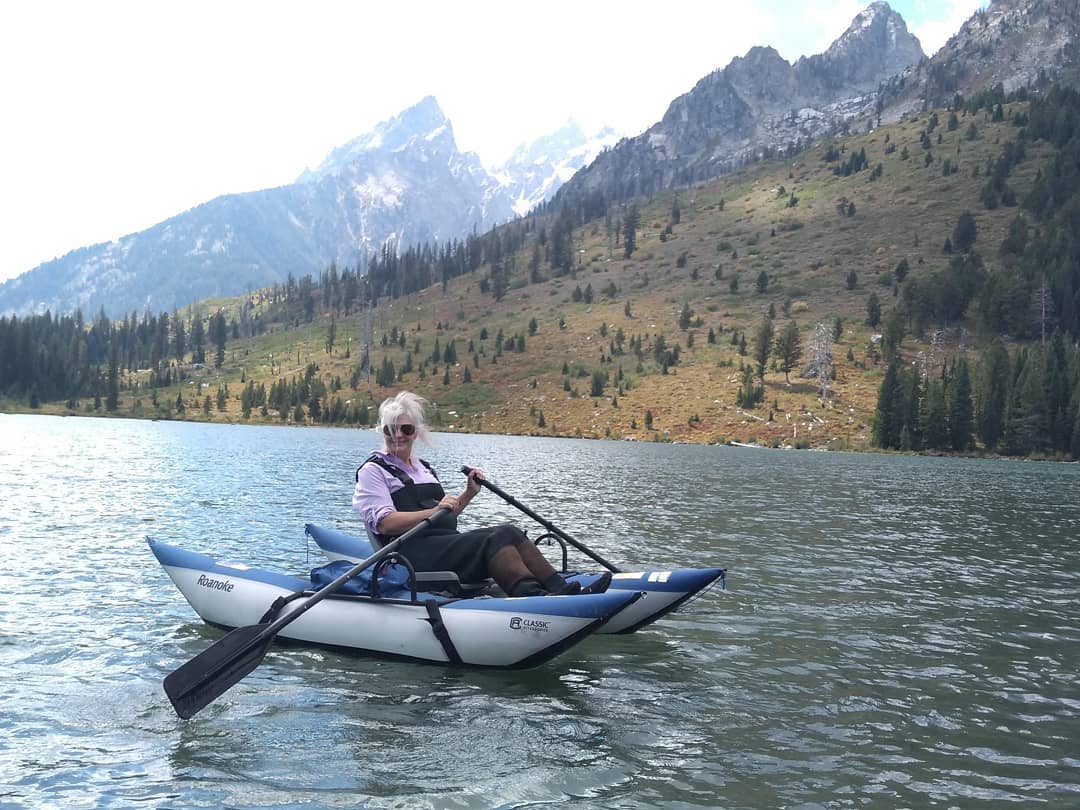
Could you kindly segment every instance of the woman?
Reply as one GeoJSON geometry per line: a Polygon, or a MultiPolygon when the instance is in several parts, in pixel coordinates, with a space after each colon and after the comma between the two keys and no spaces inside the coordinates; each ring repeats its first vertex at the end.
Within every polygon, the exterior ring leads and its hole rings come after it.
{"type": "Polygon", "coordinates": [[[383,434],[384,450],[374,452],[357,471],[353,504],[376,542],[382,545],[412,528],[444,506],[451,511],[419,535],[410,539],[402,551],[417,571],[454,571],[462,582],[476,582],[491,577],[510,597],[580,593],[580,584],[566,582],[521,530],[509,524],[457,532],[457,518],[480,490],[483,471],[475,468],[470,472],[465,490],[458,495],[446,494],[430,464],[412,454],[416,439],[430,445],[424,412],[425,399],[404,390],[380,404],[378,427],[383,434]]]}

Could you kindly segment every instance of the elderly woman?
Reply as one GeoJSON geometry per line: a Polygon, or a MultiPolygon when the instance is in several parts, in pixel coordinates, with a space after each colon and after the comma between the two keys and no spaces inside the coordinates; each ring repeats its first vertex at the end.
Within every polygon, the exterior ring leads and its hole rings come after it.
{"type": "Polygon", "coordinates": [[[412,453],[417,439],[429,445],[424,409],[427,401],[411,392],[403,391],[380,404],[378,428],[383,434],[384,450],[373,452],[357,470],[353,504],[376,542],[381,545],[419,524],[443,506],[451,511],[418,536],[411,538],[402,550],[417,571],[454,571],[462,582],[478,582],[490,577],[511,597],[579,593],[580,584],[566,582],[521,530],[509,524],[458,532],[457,518],[481,489],[482,470],[472,469],[465,489],[458,495],[446,494],[430,464],[412,453]]]}

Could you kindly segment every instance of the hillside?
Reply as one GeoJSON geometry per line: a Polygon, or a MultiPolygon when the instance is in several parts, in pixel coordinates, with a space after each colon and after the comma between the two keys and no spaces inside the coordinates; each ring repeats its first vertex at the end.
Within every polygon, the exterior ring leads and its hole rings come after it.
{"type": "MultiPolygon", "coordinates": [[[[893,269],[906,258],[912,279],[945,270],[951,257],[941,249],[963,211],[975,215],[978,250],[991,273],[1016,208],[984,209],[979,200],[989,165],[1016,134],[1011,118],[1026,105],[1006,105],[1003,121],[993,121],[988,110],[958,114],[957,127],[949,129],[944,109],[816,147],[790,158],[757,165],[727,177],[641,201],[636,250],[628,260],[609,232],[618,230],[623,211],[574,229],[573,246],[579,261],[572,274],[555,276],[549,262],[540,261],[538,283],[529,283],[531,259],[556,222],[552,211],[509,226],[526,230],[525,245],[498,265],[509,274],[509,289],[499,302],[491,294],[491,265],[398,299],[382,299],[373,314],[374,372],[389,361],[397,372],[411,363],[412,369],[387,388],[361,376],[352,388],[365,322],[361,312],[334,319],[333,351],[327,351],[329,313],[291,329],[274,323],[261,335],[229,341],[222,369],[182,367],[187,379],[150,393],[148,370],[126,375],[117,415],[172,416],[179,393],[188,418],[242,421],[240,394],[246,382],[264,386],[301,377],[311,362],[328,390],[319,410],[339,399],[339,410],[361,403],[372,405],[404,386],[437,402],[436,422],[445,430],[702,442],[738,441],[834,448],[865,448],[882,370],[866,319],[868,297],[876,294],[886,312],[895,304],[893,269]],[[754,332],[772,306],[778,332],[790,318],[798,325],[804,355],[788,383],[772,361],[765,375],[765,400],[749,411],[736,405],[743,364],[753,365],[754,332]],[[818,323],[834,326],[839,318],[842,327],[832,349],[836,373],[822,405],[815,380],[799,377],[818,323]],[[866,168],[844,176],[834,171],[865,151],[866,168]],[[228,385],[224,411],[217,410],[216,393],[228,385]],[[452,342],[457,361],[443,362],[452,342]],[[670,351],[678,345],[678,363],[670,363],[670,351]],[[762,273],[768,279],[764,292],[757,291],[762,273]],[[656,350],[661,335],[669,357],[656,350]],[[739,338],[745,338],[747,355],[739,354],[739,338]],[[431,362],[437,340],[441,361],[431,362]]],[[[198,308],[204,315],[222,306],[233,320],[270,311],[266,295],[208,302],[198,308]]],[[[1036,142],[1009,176],[1009,185],[1022,199],[1046,155],[1036,142]]],[[[938,335],[937,352],[974,346],[972,323],[961,323],[938,335]]],[[[293,422],[299,413],[254,409],[250,421],[293,422]]],[[[929,351],[928,335],[907,338],[905,357],[929,351]]],[[[89,401],[67,403],[77,412],[93,409],[89,401]]],[[[310,421],[310,401],[303,406],[303,421],[310,421]]]]}

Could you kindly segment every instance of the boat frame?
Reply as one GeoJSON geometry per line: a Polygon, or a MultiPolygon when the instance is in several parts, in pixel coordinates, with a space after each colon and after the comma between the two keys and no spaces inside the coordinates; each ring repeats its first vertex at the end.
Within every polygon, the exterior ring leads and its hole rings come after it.
{"type": "MultiPolygon", "coordinates": [[[[660,619],[701,594],[718,580],[726,590],[726,568],[712,568],[657,570],[614,573],[606,592],[641,592],[643,597],[627,607],[602,625],[596,632],[603,634],[619,634],[632,633],[660,619]]],[[[304,530],[330,560],[360,561],[373,553],[374,547],[370,540],[308,523],[304,530]]],[[[460,583],[453,572],[422,572],[417,574],[418,583],[426,588],[443,589],[447,592],[465,594],[482,592],[492,587],[492,583],[460,583]]],[[[538,544],[545,540],[555,541],[561,546],[562,572],[568,580],[580,582],[584,588],[596,581],[602,574],[575,573],[568,570],[568,550],[565,542],[555,533],[540,535],[534,542],[538,544]]]]}
{"type": "MultiPolygon", "coordinates": [[[[412,599],[381,598],[365,594],[331,594],[279,632],[279,638],[389,657],[468,667],[517,669],[538,666],[570,648],[641,599],[642,593],[618,590],[609,593],[554,597],[454,598],[419,591],[412,599]]],[[[228,629],[262,623],[300,608],[314,593],[310,581],[241,564],[220,562],[211,557],[148,538],[151,550],[192,608],[208,624],[228,629]]]]}

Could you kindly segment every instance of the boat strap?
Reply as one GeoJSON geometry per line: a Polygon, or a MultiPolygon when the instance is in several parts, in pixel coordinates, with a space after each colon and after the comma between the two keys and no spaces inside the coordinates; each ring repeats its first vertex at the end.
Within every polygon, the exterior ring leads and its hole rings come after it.
{"type": "Polygon", "coordinates": [[[284,606],[295,599],[311,594],[311,591],[305,590],[301,590],[286,595],[277,597],[264,614],[259,620],[257,624],[262,624],[271,622],[275,620],[284,606]]]}
{"type": "Polygon", "coordinates": [[[442,619],[440,610],[435,599],[426,599],[424,603],[433,632],[440,643],[451,664],[459,665],[463,663],[457,650],[442,619]]]}

